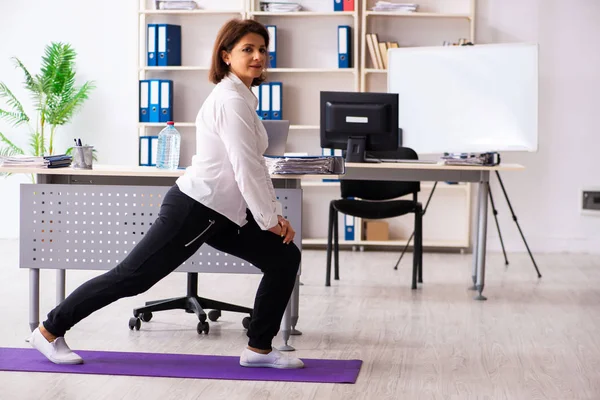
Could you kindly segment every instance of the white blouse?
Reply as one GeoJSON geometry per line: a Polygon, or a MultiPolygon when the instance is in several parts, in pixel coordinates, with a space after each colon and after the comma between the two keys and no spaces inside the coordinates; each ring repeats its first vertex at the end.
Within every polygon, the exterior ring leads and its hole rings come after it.
{"type": "Polygon", "coordinates": [[[206,206],[223,215],[238,225],[243,226],[246,222],[246,207],[250,210],[258,225],[265,231],[278,223],[277,216],[282,214],[281,204],[277,202],[271,179],[263,155],[268,145],[268,138],[264,127],[256,112],[258,100],[249,88],[234,74],[230,73],[215,87],[202,106],[196,118],[196,151],[191,164],[176,182],[182,192],[206,206]]]}

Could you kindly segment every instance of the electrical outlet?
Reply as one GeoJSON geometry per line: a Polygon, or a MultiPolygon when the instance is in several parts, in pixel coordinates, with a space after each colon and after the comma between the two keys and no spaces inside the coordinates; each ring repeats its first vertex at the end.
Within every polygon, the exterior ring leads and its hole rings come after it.
{"type": "Polygon", "coordinates": [[[582,214],[589,215],[593,215],[600,216],[600,188],[595,188],[591,189],[582,189],[582,214]]]}

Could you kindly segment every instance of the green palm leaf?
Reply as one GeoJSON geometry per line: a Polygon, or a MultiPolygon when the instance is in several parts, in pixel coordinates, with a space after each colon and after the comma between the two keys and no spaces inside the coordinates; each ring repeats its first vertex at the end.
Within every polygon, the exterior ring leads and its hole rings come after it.
{"type": "Polygon", "coordinates": [[[45,144],[43,143],[43,139],[41,134],[38,132],[36,132],[31,134],[29,143],[32,151],[32,155],[37,156],[41,156],[45,154],[46,148],[45,144]]]}
{"type": "Polygon", "coordinates": [[[53,102],[52,107],[48,115],[48,122],[53,125],[62,125],[68,122],[88,98],[90,92],[96,87],[93,81],[88,81],[75,92],[76,88],[72,91],[68,92],[54,103],[53,102]]]}
{"type": "Polygon", "coordinates": [[[17,58],[13,56],[13,60],[16,66],[21,69],[25,77],[24,87],[28,90],[35,105],[37,111],[41,111],[43,108],[44,94],[42,88],[42,86],[37,77],[32,76],[31,74],[22,62],[17,58]]]}
{"type": "Polygon", "coordinates": [[[25,86],[28,90],[32,91],[37,89],[37,86],[35,81],[32,75],[20,60],[19,58],[13,57],[13,60],[18,68],[20,68],[25,76],[25,86]]]}
{"type": "Polygon", "coordinates": [[[9,140],[4,134],[0,132],[0,142],[4,143],[6,146],[1,149],[0,155],[6,156],[10,156],[18,154],[24,154],[24,151],[9,140]]]}
{"type": "Polygon", "coordinates": [[[51,45],[46,47],[44,56],[42,60],[41,74],[40,75],[44,91],[49,94],[62,94],[74,85],[75,81],[74,62],[76,57],[76,53],[72,47],[68,44],[60,43],[51,43],[51,45]]]}
{"type": "Polygon", "coordinates": [[[29,121],[29,118],[25,112],[23,107],[21,103],[4,83],[0,81],[0,98],[5,99],[6,104],[12,108],[12,112],[5,112],[7,111],[0,112],[0,117],[6,118],[5,113],[10,114],[8,119],[20,120],[23,119],[27,122],[29,121]]]}
{"type": "Polygon", "coordinates": [[[0,119],[3,119],[10,123],[12,126],[16,127],[24,123],[29,121],[29,118],[24,114],[16,112],[11,112],[4,110],[0,109],[0,119]]]}

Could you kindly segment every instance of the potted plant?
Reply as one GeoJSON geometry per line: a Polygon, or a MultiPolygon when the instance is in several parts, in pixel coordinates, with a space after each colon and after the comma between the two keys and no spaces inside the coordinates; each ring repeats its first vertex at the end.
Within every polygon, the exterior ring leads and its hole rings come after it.
{"type": "Polygon", "coordinates": [[[58,127],[67,124],[80,109],[94,87],[94,81],[87,81],[81,86],[75,86],[75,63],[76,53],[70,44],[53,42],[46,46],[39,74],[32,75],[22,62],[18,58],[14,57],[15,66],[24,73],[24,86],[30,94],[35,110],[36,120],[32,120],[23,105],[3,82],[0,82],[0,99],[4,100],[7,107],[0,109],[0,118],[15,127],[27,124],[29,133],[29,152],[18,146],[0,131],[0,156],[26,155],[42,156],[55,154],[54,139],[58,127]]]}

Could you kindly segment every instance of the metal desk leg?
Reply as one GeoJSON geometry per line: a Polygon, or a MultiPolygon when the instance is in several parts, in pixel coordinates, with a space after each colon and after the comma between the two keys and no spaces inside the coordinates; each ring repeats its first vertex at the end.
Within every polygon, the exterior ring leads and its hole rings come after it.
{"type": "Polygon", "coordinates": [[[287,344],[290,337],[291,329],[291,305],[292,301],[290,297],[286,309],[281,322],[281,326],[280,331],[281,329],[282,338],[284,342],[283,346],[279,347],[278,350],[283,351],[294,351],[295,348],[287,344]]]}
{"type": "Polygon", "coordinates": [[[56,303],[57,305],[61,303],[65,298],[66,284],[65,285],[66,279],[66,270],[62,269],[58,269],[56,272],[56,303]]]}
{"type": "Polygon", "coordinates": [[[488,300],[482,294],[484,288],[485,280],[486,245],[487,234],[488,204],[489,178],[489,172],[486,171],[482,173],[481,180],[479,184],[478,199],[478,228],[477,249],[476,258],[477,260],[476,289],[479,293],[475,296],[475,300],[488,300]]]}
{"type": "Polygon", "coordinates": [[[29,323],[31,331],[35,330],[39,325],[39,283],[40,269],[30,269],[29,278],[29,323]]]}
{"type": "Polygon", "coordinates": [[[479,226],[478,222],[479,220],[479,213],[480,209],[478,203],[478,207],[476,211],[477,224],[473,231],[472,240],[473,245],[472,264],[472,286],[469,287],[469,290],[473,290],[473,291],[477,290],[476,286],[477,280],[477,271],[479,247],[478,243],[479,231],[479,226]]]}
{"type": "Polygon", "coordinates": [[[299,297],[300,281],[300,277],[301,276],[297,275],[293,293],[291,297],[291,328],[290,335],[302,335],[302,332],[296,329],[296,327],[299,317],[299,297]]]}

